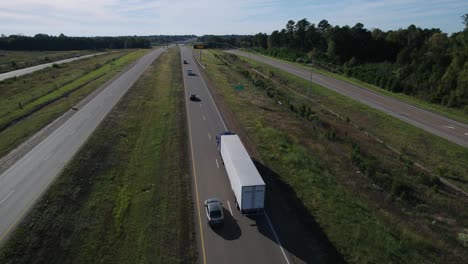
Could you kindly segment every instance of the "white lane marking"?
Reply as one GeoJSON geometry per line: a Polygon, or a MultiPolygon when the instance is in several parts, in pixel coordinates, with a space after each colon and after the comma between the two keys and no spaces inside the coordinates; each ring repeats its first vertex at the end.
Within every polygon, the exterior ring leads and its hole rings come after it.
{"type": "Polygon", "coordinates": [[[444,125],[443,127],[450,129],[454,129],[456,127],[444,125]]]}
{"type": "Polygon", "coordinates": [[[223,125],[224,130],[227,130],[227,127],[220,113],[218,108],[217,107],[216,103],[215,103],[210,91],[204,79],[205,78],[201,78],[202,82],[203,82],[206,89],[210,98],[217,113],[223,125]]]}
{"type": "Polygon", "coordinates": [[[211,141],[211,135],[212,134],[208,133],[208,137],[211,141]]]}
{"type": "MultiPolygon", "coordinates": [[[[189,136],[190,148],[192,160],[192,164],[193,174],[194,179],[193,180],[195,184],[195,193],[197,206],[196,207],[198,214],[198,222],[199,226],[202,251],[202,255],[203,263],[206,264],[206,258],[204,238],[203,231],[203,227],[201,217],[201,213],[199,197],[197,180],[196,167],[194,160],[193,144],[192,137],[192,133],[190,123],[190,112],[188,106],[188,102],[189,101],[185,100],[186,111],[189,136]]],[[[184,88],[184,92],[186,96],[188,93],[187,88],[186,77],[183,78],[184,88]]],[[[180,54],[182,54],[182,49],[179,49],[180,54]]]]}
{"type": "Polygon", "coordinates": [[[78,130],[73,130],[69,132],[68,135],[70,136],[74,135],[77,131],[78,130]]]}
{"type": "Polygon", "coordinates": [[[215,159],[217,167],[218,168],[219,168],[219,164],[217,159],[215,159]]]}
{"type": "Polygon", "coordinates": [[[14,192],[14,190],[12,190],[7,196],[0,201],[0,205],[8,199],[14,192]]]}
{"type": "Polygon", "coordinates": [[[206,120],[205,114],[204,116],[203,114],[203,119],[206,120]]]}
{"type": "Polygon", "coordinates": [[[54,153],[53,152],[51,153],[44,158],[42,159],[45,161],[49,159],[54,153]]]}
{"type": "Polygon", "coordinates": [[[276,233],[266,212],[265,211],[265,215],[271,229],[281,250],[283,255],[285,259],[287,264],[290,264],[285,252],[281,243],[276,233]]]}
{"type": "Polygon", "coordinates": [[[229,210],[231,214],[232,217],[233,215],[232,211],[229,201],[227,201],[229,210]]]}
{"type": "Polygon", "coordinates": [[[468,133],[464,133],[464,135],[468,136],[468,133]]]}

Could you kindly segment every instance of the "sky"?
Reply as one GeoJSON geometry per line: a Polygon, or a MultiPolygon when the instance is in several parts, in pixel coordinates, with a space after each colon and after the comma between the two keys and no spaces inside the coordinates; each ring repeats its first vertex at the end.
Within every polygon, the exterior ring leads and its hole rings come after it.
{"type": "Polygon", "coordinates": [[[193,34],[197,35],[212,34],[246,34],[267,33],[284,28],[289,19],[296,21],[305,18],[312,23],[318,24],[323,18],[333,25],[354,25],[359,22],[369,29],[395,30],[399,28],[406,28],[412,24],[424,28],[438,28],[449,34],[463,30],[461,15],[468,13],[468,0],[340,0],[334,1],[320,0],[298,1],[276,0],[0,0],[0,34],[10,35],[15,34],[33,35],[40,33],[55,35],[62,33],[68,36],[110,36],[133,35],[172,35],[193,34]]]}

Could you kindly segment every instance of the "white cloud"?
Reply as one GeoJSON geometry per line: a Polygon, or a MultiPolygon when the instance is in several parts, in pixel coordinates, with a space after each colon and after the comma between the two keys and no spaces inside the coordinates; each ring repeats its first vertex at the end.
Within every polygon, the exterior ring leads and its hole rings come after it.
{"type": "Polygon", "coordinates": [[[32,35],[39,33],[75,35],[139,35],[162,34],[250,34],[258,32],[269,32],[282,28],[289,19],[297,20],[305,17],[310,21],[316,23],[325,17],[330,23],[342,25],[346,24],[353,25],[358,22],[364,23],[366,27],[377,27],[385,29],[393,29],[413,23],[423,27],[437,27],[438,22],[443,27],[462,28],[460,17],[450,18],[455,10],[459,12],[468,10],[468,4],[459,0],[444,0],[440,1],[430,0],[346,0],[325,2],[321,0],[300,0],[296,1],[278,0],[79,0],[13,0],[0,2],[0,33],[8,34],[21,33],[32,35]]]}

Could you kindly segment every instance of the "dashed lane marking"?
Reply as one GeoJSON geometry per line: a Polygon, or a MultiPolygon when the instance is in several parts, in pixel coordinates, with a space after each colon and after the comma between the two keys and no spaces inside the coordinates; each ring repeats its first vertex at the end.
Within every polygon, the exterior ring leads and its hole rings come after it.
{"type": "Polygon", "coordinates": [[[8,199],[15,191],[13,189],[9,194],[0,201],[0,205],[8,199]]]}

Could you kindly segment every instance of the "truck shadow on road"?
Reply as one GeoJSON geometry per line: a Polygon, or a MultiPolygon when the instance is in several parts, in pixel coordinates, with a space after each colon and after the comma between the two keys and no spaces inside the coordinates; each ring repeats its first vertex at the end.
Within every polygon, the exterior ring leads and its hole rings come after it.
{"type": "Polygon", "coordinates": [[[223,226],[212,227],[213,231],[220,236],[226,240],[234,240],[238,239],[241,235],[242,233],[240,228],[237,222],[232,216],[229,211],[224,208],[223,209],[224,218],[224,222],[223,226]]]}
{"type": "MultiPolygon", "coordinates": [[[[281,180],[280,176],[272,170],[257,160],[253,159],[254,163],[265,182],[267,187],[265,202],[266,213],[270,219],[274,229],[279,238],[283,248],[297,259],[306,263],[346,263],[343,257],[329,240],[326,235],[291,187],[281,180]]],[[[257,224],[259,232],[276,243],[278,243],[270,227],[266,216],[264,217],[256,217],[257,224]]]]}

